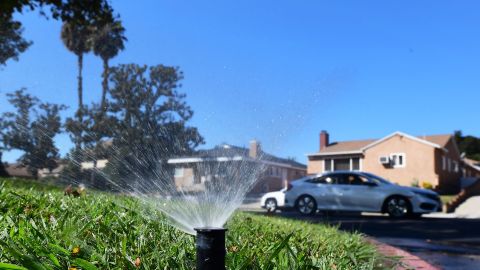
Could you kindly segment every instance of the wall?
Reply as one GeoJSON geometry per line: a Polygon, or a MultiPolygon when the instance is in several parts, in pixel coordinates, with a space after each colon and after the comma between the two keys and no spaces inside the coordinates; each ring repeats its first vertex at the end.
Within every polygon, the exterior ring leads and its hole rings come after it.
{"type": "Polygon", "coordinates": [[[309,159],[307,167],[307,174],[313,174],[322,173],[323,171],[324,165],[324,161],[318,157],[309,157],[309,159]]]}
{"type": "Polygon", "coordinates": [[[438,177],[435,171],[435,164],[434,147],[428,145],[400,135],[396,135],[370,148],[365,151],[365,157],[363,161],[363,171],[370,172],[381,176],[401,185],[410,186],[415,179],[418,179],[420,186],[422,182],[427,182],[435,186],[439,185],[438,177]],[[388,156],[393,153],[405,153],[405,166],[400,168],[394,168],[380,164],[379,159],[380,156],[388,156]]]}
{"type": "Polygon", "coordinates": [[[461,167],[462,165],[459,152],[455,145],[454,139],[453,141],[451,138],[445,147],[448,151],[448,152],[438,149],[435,150],[436,164],[435,170],[439,177],[439,192],[446,194],[455,194],[460,191],[461,183],[462,172],[461,167]],[[443,168],[443,157],[447,158],[446,159],[446,169],[443,168]],[[454,160],[458,165],[458,169],[456,172],[454,166],[454,160]],[[448,160],[450,160],[450,168],[449,165],[448,160]]]}

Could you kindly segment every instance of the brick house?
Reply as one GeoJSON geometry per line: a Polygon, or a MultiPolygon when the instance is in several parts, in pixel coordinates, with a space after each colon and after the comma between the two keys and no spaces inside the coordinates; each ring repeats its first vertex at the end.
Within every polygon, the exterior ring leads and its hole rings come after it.
{"type": "Polygon", "coordinates": [[[329,134],[323,130],[320,134],[320,148],[318,152],[308,155],[308,165],[307,172],[310,174],[336,170],[357,170],[370,172],[381,176],[398,184],[408,186],[416,184],[422,186],[431,185],[441,193],[455,193],[459,191],[464,162],[458,149],[453,135],[414,136],[400,132],[396,132],[379,139],[360,140],[336,142],[330,142],[329,134]]]}
{"type": "Polygon", "coordinates": [[[251,163],[260,166],[263,170],[257,182],[252,189],[250,193],[261,193],[278,190],[286,186],[289,181],[300,178],[306,175],[306,166],[293,160],[277,157],[263,152],[258,141],[252,140],[250,144],[249,148],[240,147],[227,144],[218,145],[211,149],[204,150],[200,150],[191,156],[174,158],[168,160],[168,164],[173,167],[175,184],[178,189],[192,192],[205,190],[207,184],[215,178],[222,168],[221,162],[230,162],[229,166],[235,166],[235,161],[239,164],[251,163]],[[207,170],[204,168],[214,168],[207,170]]]}

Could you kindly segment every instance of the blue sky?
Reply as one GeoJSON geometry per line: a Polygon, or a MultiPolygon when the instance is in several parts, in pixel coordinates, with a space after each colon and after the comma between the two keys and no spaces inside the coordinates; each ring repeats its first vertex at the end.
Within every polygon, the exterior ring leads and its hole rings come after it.
{"type": "MultiPolygon", "coordinates": [[[[252,138],[260,140],[267,151],[282,156],[292,156],[305,163],[305,154],[317,151],[319,130],[329,130],[331,140],[378,138],[397,130],[416,135],[451,133],[459,128],[466,134],[480,136],[479,116],[480,86],[480,22],[478,1],[463,1],[459,3],[447,1],[287,1],[151,1],[136,2],[133,6],[131,1],[112,1],[113,7],[121,15],[128,39],[125,49],[111,64],[132,63],[152,65],[161,64],[179,66],[186,74],[180,91],[187,94],[187,101],[196,113],[190,125],[197,126],[206,140],[205,148],[224,142],[243,146],[252,138]]],[[[35,42],[18,62],[10,61],[0,72],[0,111],[10,110],[4,93],[24,87],[43,100],[65,104],[71,107],[64,115],[71,114],[76,107],[76,57],[65,49],[60,39],[60,22],[41,18],[36,11],[17,15],[24,25],[25,36],[35,42]]],[[[90,53],[85,57],[84,70],[85,102],[100,101],[102,62],[90,53]]],[[[58,145],[64,154],[71,146],[67,135],[57,137],[58,145]]],[[[6,153],[3,159],[13,161],[20,153],[6,153]]]]}

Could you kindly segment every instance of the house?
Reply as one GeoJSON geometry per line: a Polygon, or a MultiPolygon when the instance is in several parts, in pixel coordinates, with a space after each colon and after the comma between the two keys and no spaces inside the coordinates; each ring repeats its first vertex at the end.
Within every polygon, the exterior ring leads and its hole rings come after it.
{"type": "Polygon", "coordinates": [[[168,160],[168,164],[172,165],[174,172],[174,179],[177,189],[185,191],[200,191],[205,190],[207,185],[217,177],[220,172],[225,166],[225,162],[229,162],[228,166],[242,165],[248,163],[262,168],[262,173],[250,193],[262,193],[281,189],[286,186],[289,181],[300,178],[306,175],[306,166],[293,160],[277,157],[264,152],[262,150],[259,142],[254,140],[250,142],[249,148],[235,146],[227,144],[221,144],[211,149],[201,150],[190,156],[174,158],[168,160]]]}
{"type": "MultiPolygon", "coordinates": [[[[16,163],[8,164],[10,163],[5,163],[4,167],[7,174],[11,177],[26,178],[30,178],[30,179],[34,178],[34,175],[28,170],[27,166],[25,166],[20,163],[16,163]]],[[[65,162],[61,160],[57,160],[57,167],[51,170],[47,168],[42,168],[38,169],[38,178],[40,179],[48,177],[58,178],[60,175],[65,166],[65,162]]]]}
{"type": "Polygon", "coordinates": [[[379,139],[358,140],[335,142],[330,142],[329,135],[326,131],[321,131],[319,140],[320,144],[319,151],[308,155],[308,167],[306,171],[310,174],[338,170],[357,170],[370,172],[381,176],[398,184],[407,186],[416,185],[426,187],[431,186],[441,193],[455,193],[459,191],[463,162],[453,135],[414,136],[401,132],[395,132],[379,139]]]}

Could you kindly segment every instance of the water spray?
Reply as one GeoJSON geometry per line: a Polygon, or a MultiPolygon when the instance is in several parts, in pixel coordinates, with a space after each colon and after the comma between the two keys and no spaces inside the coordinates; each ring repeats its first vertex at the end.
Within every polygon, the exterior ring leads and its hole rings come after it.
{"type": "Polygon", "coordinates": [[[196,233],[196,270],[225,270],[225,257],[226,253],[225,242],[225,233],[227,229],[222,228],[206,227],[201,228],[195,228],[196,233]]]}

